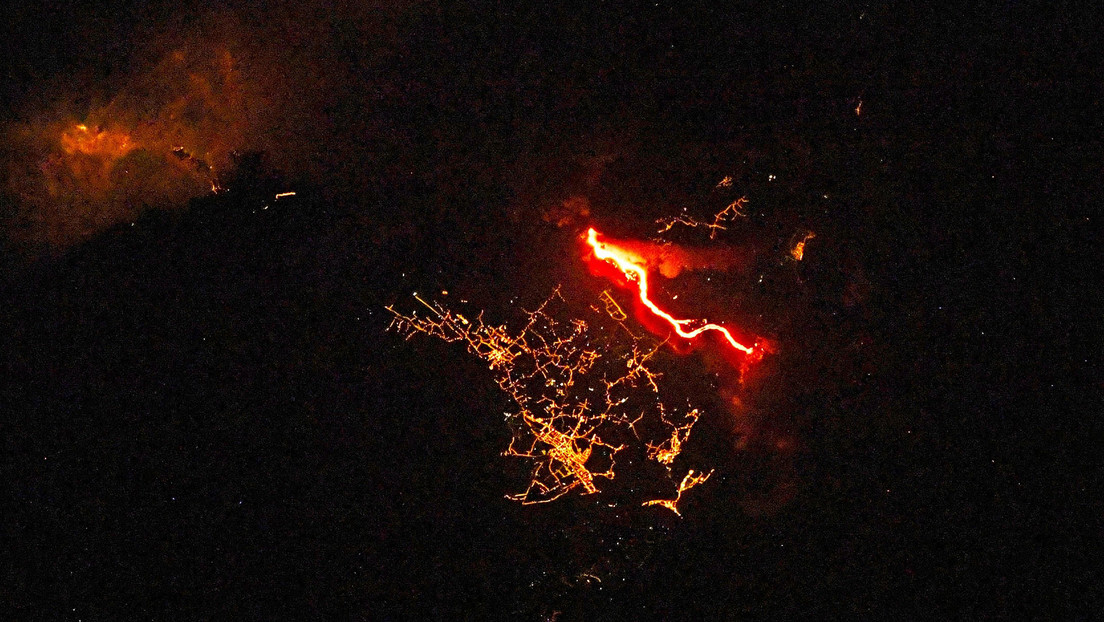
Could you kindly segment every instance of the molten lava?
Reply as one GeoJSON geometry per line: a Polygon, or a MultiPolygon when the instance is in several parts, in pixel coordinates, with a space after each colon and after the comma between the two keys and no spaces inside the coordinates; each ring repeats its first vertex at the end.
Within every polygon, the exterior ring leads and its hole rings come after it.
{"type": "Polygon", "coordinates": [[[628,280],[636,282],[640,301],[656,316],[664,320],[683,339],[693,339],[706,332],[711,331],[717,332],[729,343],[731,347],[748,355],[759,353],[755,344],[748,346],[738,342],[725,327],[695,319],[677,319],[659,307],[649,298],[647,270],[644,265],[634,260],[632,255],[613,245],[598,240],[598,232],[593,228],[589,228],[587,235],[587,242],[592,249],[596,258],[616,266],[628,280]]]}

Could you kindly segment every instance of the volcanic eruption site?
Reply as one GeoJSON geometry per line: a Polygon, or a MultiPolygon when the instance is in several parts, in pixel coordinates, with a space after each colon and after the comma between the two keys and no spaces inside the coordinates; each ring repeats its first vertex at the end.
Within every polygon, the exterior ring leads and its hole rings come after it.
{"type": "MultiPolygon", "coordinates": [[[[506,418],[514,436],[503,455],[530,461],[530,481],[523,491],[505,496],[523,504],[549,503],[574,491],[583,495],[600,494],[625,468],[636,472],[633,477],[651,479],[654,496],[635,499],[638,506],[658,506],[682,516],[680,504],[686,492],[709,481],[716,469],[689,465],[684,452],[703,413],[701,403],[725,403],[737,434],[751,434],[741,411],[746,374],[763,358],[776,352],[776,345],[766,338],[747,336],[735,327],[698,318],[679,318],[665,308],[662,289],[656,285],[654,272],[673,277],[686,270],[725,269],[737,261],[735,253],[722,248],[701,249],[609,238],[590,226],[581,237],[576,264],[586,263],[596,292],[602,280],[613,283],[614,289],[601,289],[582,317],[573,314],[560,286],[534,310],[524,312],[524,323],[517,329],[485,321],[483,312],[463,313],[414,294],[419,308],[407,312],[388,306],[393,317],[390,328],[408,338],[422,334],[465,345],[469,353],[484,361],[515,408],[506,418]],[[712,350],[711,360],[722,362],[716,372],[720,395],[702,396],[683,386],[668,373],[672,354],[686,354],[698,350],[712,350]]],[[[723,212],[712,219],[711,240],[727,214],[723,212]]]]}
{"type": "MultiPolygon", "coordinates": [[[[735,436],[755,434],[743,407],[749,371],[777,348],[770,339],[747,333],[737,325],[701,318],[690,295],[672,305],[679,295],[667,295],[665,283],[695,272],[746,272],[750,254],[717,239],[743,220],[748,199],[740,196],[709,217],[694,217],[685,213],[656,220],[658,237],[683,228],[708,239],[705,247],[687,247],[664,240],[614,239],[586,221],[573,257],[560,258],[590,271],[592,290],[585,293],[556,290],[515,328],[484,320],[482,312],[460,312],[419,296],[414,311],[391,306],[391,328],[409,338],[418,333],[465,344],[469,352],[485,362],[515,409],[506,419],[514,437],[503,453],[530,465],[529,483],[506,498],[525,504],[548,503],[573,492],[590,496],[606,491],[625,469],[638,471],[655,484],[638,492],[637,505],[661,507],[681,516],[683,495],[708,482],[716,470],[685,451],[706,409],[727,411],[735,436]],[[716,376],[710,395],[683,386],[669,371],[678,355],[708,353],[708,373],[716,376]],[[590,301],[582,315],[572,305],[580,297],[590,301]]],[[[295,64],[278,53],[230,44],[234,37],[208,33],[193,41],[179,40],[150,67],[131,75],[112,96],[67,110],[51,110],[6,129],[13,146],[6,171],[5,192],[15,200],[16,214],[9,235],[64,249],[112,226],[131,222],[148,206],[184,205],[190,198],[222,192],[242,148],[265,153],[275,170],[295,170],[309,176],[324,131],[303,122],[299,107],[318,108],[321,85],[302,85],[263,68],[295,64]],[[271,111],[282,111],[285,119],[274,121],[271,111]]],[[[794,237],[788,260],[802,261],[812,231],[794,237]]],[[[715,186],[728,194],[734,182],[726,176],[715,186]]],[[[279,189],[267,199],[275,200],[295,193],[279,189]]],[[[557,226],[584,224],[567,218],[557,226]]]]}

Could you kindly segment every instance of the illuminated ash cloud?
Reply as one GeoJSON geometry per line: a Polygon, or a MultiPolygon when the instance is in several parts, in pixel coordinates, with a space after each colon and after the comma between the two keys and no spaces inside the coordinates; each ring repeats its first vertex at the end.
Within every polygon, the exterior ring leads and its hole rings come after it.
{"type": "Polygon", "coordinates": [[[111,98],[106,104],[72,115],[24,123],[8,129],[16,151],[6,172],[7,191],[14,197],[28,235],[61,247],[125,220],[133,219],[144,206],[178,204],[212,189],[217,183],[217,169],[227,164],[232,146],[244,143],[241,119],[247,97],[239,69],[229,51],[207,52],[192,56],[179,49],[111,98]]]}
{"type": "Polygon", "coordinates": [[[234,164],[236,153],[263,153],[270,168],[304,177],[320,176],[325,158],[340,157],[340,149],[328,147],[326,110],[343,80],[342,68],[329,58],[334,36],[327,21],[310,15],[308,6],[268,13],[261,19],[213,10],[178,24],[161,24],[148,40],[130,41],[133,51],[109,79],[91,82],[81,75],[59,76],[22,102],[19,117],[1,129],[7,146],[0,176],[0,190],[11,207],[6,226],[10,237],[64,248],[110,227],[133,220],[146,206],[171,207],[184,205],[190,199],[216,190],[234,164]]]}

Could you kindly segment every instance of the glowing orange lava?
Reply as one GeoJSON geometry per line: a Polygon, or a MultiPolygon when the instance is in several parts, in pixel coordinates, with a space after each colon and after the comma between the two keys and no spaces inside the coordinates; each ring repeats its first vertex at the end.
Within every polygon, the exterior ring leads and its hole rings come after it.
{"type": "Polygon", "coordinates": [[[695,319],[677,319],[657,306],[649,297],[647,271],[643,264],[635,262],[630,254],[612,245],[598,240],[598,232],[593,228],[589,228],[586,241],[592,249],[597,259],[613,264],[631,281],[636,281],[641,302],[656,316],[666,321],[679,336],[685,339],[692,339],[708,331],[716,331],[735,349],[749,355],[756,352],[756,344],[748,346],[738,342],[725,327],[695,319]]]}

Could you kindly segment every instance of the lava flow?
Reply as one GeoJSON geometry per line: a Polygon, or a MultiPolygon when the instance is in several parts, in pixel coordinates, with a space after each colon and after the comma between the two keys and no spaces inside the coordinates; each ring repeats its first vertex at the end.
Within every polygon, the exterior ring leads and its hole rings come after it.
{"type": "Polygon", "coordinates": [[[725,327],[711,323],[702,324],[702,320],[688,319],[677,319],[659,307],[648,296],[648,278],[645,266],[633,260],[630,254],[608,243],[598,240],[598,232],[593,228],[588,228],[587,242],[592,249],[596,258],[614,264],[628,280],[636,282],[639,292],[639,299],[654,315],[666,321],[679,336],[685,339],[692,339],[708,331],[718,332],[733,348],[747,355],[762,354],[757,344],[748,346],[738,342],[725,327]],[[687,329],[698,324],[697,328],[687,329]]]}

